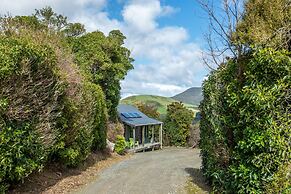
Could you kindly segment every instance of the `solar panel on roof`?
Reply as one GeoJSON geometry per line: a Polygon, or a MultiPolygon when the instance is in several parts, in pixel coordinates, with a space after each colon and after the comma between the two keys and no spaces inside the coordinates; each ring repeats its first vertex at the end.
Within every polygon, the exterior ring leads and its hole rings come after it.
{"type": "Polygon", "coordinates": [[[134,114],[136,118],[141,118],[141,115],[137,113],[132,113],[134,114]]]}
{"type": "Polygon", "coordinates": [[[126,118],[142,118],[142,117],[139,113],[133,112],[135,113],[121,113],[121,115],[122,115],[126,118]]]}
{"type": "Polygon", "coordinates": [[[132,113],[128,113],[130,116],[130,118],[136,118],[136,116],[132,113]]]}
{"type": "Polygon", "coordinates": [[[131,118],[131,116],[127,113],[120,113],[126,118],[131,118]]]}

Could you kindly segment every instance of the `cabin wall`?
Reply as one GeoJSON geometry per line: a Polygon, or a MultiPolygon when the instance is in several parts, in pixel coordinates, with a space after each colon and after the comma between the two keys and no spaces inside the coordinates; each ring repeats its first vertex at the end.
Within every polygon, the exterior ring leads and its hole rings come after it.
{"type": "Polygon", "coordinates": [[[130,138],[133,138],[133,127],[129,126],[124,124],[124,129],[125,127],[124,132],[124,136],[126,141],[129,141],[130,138]]]}
{"type": "Polygon", "coordinates": [[[143,144],[143,127],[144,129],[145,136],[144,139],[144,144],[159,143],[161,143],[161,138],[162,132],[160,131],[161,125],[151,125],[135,127],[135,128],[128,125],[124,124],[124,136],[126,141],[130,141],[130,138],[133,138],[133,130],[135,130],[135,142],[138,142],[139,146],[143,144]],[[154,138],[151,137],[154,135],[154,138]]]}

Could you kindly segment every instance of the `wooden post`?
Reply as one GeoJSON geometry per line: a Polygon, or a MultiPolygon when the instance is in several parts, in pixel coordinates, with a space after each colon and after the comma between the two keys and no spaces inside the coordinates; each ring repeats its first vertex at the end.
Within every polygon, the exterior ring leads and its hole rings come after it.
{"type": "Polygon", "coordinates": [[[151,143],[154,143],[154,130],[155,126],[153,125],[152,127],[151,125],[152,131],[151,143]]]}
{"type": "MultiPolygon", "coordinates": [[[[154,142],[154,133],[155,125],[154,125],[150,127],[152,128],[152,134],[151,141],[152,145],[154,142]]],[[[152,151],[154,151],[154,146],[153,144],[152,147],[152,151]]]]}
{"type": "Polygon", "coordinates": [[[162,128],[163,124],[160,124],[159,139],[160,137],[160,147],[162,150],[162,137],[163,133],[162,128]]]}
{"type": "Polygon", "coordinates": [[[143,151],[145,151],[144,145],[145,141],[145,126],[142,126],[142,141],[143,151]]]}
{"type": "Polygon", "coordinates": [[[135,133],[136,128],[135,127],[131,128],[133,129],[133,138],[134,144],[133,149],[134,147],[134,153],[135,151],[135,146],[136,142],[135,133]]]}

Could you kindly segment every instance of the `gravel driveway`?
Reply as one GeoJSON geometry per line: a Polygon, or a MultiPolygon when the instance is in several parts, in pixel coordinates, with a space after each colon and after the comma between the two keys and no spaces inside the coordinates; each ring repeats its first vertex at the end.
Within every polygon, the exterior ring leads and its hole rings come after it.
{"type": "Polygon", "coordinates": [[[159,194],[182,193],[207,193],[207,187],[205,186],[201,177],[201,173],[199,169],[201,165],[201,160],[199,156],[199,149],[171,148],[166,148],[162,150],[134,154],[131,158],[114,165],[102,171],[96,180],[80,189],[75,193],[82,194],[159,194]],[[189,182],[191,187],[196,187],[195,189],[189,188],[189,182]]]}

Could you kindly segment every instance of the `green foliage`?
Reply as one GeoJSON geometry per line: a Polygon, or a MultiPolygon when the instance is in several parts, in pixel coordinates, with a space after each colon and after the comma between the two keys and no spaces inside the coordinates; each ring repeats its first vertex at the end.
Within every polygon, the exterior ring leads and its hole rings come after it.
{"type": "Polygon", "coordinates": [[[51,9],[47,8],[42,10],[38,10],[36,16],[28,16],[6,17],[0,18],[0,116],[0,192],[4,192],[10,183],[20,181],[34,171],[39,170],[48,162],[57,161],[68,166],[76,166],[86,159],[91,150],[104,149],[106,145],[107,127],[107,112],[105,96],[101,87],[90,79],[92,75],[74,63],[73,56],[70,43],[83,34],[82,25],[67,23],[66,17],[55,14],[51,9]]]}
{"type": "Polygon", "coordinates": [[[79,23],[69,23],[64,30],[61,31],[65,34],[66,37],[77,37],[85,33],[86,31],[84,25],[79,23]]]}
{"type": "Polygon", "coordinates": [[[137,103],[136,106],[139,110],[140,111],[146,115],[152,118],[159,119],[160,115],[157,111],[157,109],[154,105],[142,103],[140,102],[141,103],[137,103]]]}
{"type": "Polygon", "coordinates": [[[21,126],[9,126],[10,124],[5,125],[7,126],[2,126],[0,130],[0,192],[6,189],[6,185],[13,182],[22,180],[24,178],[34,171],[41,169],[44,161],[46,160],[47,154],[44,148],[41,143],[39,135],[34,131],[31,130],[31,126],[28,124],[21,126]]]}
{"type": "Polygon", "coordinates": [[[273,180],[265,187],[266,191],[266,193],[274,194],[281,193],[286,194],[291,192],[290,179],[291,181],[291,165],[290,163],[287,165],[281,166],[274,175],[273,178],[273,180]]]}
{"type": "Polygon", "coordinates": [[[34,16],[38,18],[39,21],[49,28],[54,28],[55,30],[59,30],[66,26],[67,24],[67,17],[64,16],[60,14],[56,14],[51,7],[46,7],[38,10],[36,9],[34,16]]]}
{"type": "Polygon", "coordinates": [[[58,118],[62,108],[62,104],[60,100],[64,92],[65,84],[59,80],[59,76],[56,65],[57,57],[52,47],[48,44],[37,43],[25,35],[21,36],[20,35],[14,36],[0,36],[0,53],[2,59],[0,63],[0,100],[1,104],[0,113],[0,126],[5,126],[6,123],[19,124],[27,123],[31,125],[31,129],[37,130],[41,138],[46,149],[53,149],[54,145],[53,142],[57,141],[57,135],[54,135],[55,121],[58,118]]]}
{"type": "Polygon", "coordinates": [[[64,146],[57,150],[57,155],[60,156],[61,161],[65,163],[68,166],[76,166],[86,159],[92,150],[103,150],[106,146],[107,128],[106,124],[107,120],[107,112],[104,95],[101,88],[97,85],[93,83],[84,81],[82,84],[74,86],[75,94],[73,98],[69,96],[65,98],[64,103],[64,107],[63,111],[60,125],[62,126],[62,139],[64,146]]]}
{"type": "Polygon", "coordinates": [[[129,138],[129,140],[130,141],[126,142],[126,148],[129,148],[130,149],[134,147],[134,142],[133,138],[129,138]]]}
{"type": "Polygon", "coordinates": [[[120,154],[121,155],[125,154],[126,144],[125,138],[122,136],[118,135],[116,138],[116,141],[114,149],[115,149],[116,153],[120,154]]]}
{"type": "Polygon", "coordinates": [[[232,38],[233,40],[237,39],[236,43],[248,45],[261,45],[268,46],[274,48],[278,48],[291,49],[290,41],[291,15],[290,0],[275,0],[271,1],[259,0],[247,0],[244,5],[245,9],[244,15],[242,19],[239,23],[237,27],[236,34],[234,34],[232,38]]]}
{"type": "Polygon", "coordinates": [[[41,169],[44,164],[50,161],[57,161],[68,166],[76,166],[86,159],[92,150],[102,149],[106,148],[108,111],[112,118],[116,117],[116,110],[120,96],[120,80],[124,78],[128,70],[133,68],[129,50],[122,46],[125,38],[121,32],[116,30],[111,32],[106,38],[101,32],[85,33],[84,25],[77,23],[69,23],[66,17],[55,13],[50,6],[36,11],[33,16],[0,17],[0,24],[0,141],[0,192],[4,191],[10,183],[21,180],[34,171],[41,169]]]}
{"type": "MultiPolygon", "coordinates": [[[[46,28],[53,31],[61,34],[68,38],[70,42],[70,38],[79,37],[77,36],[83,35],[86,31],[86,30],[83,24],[77,23],[69,23],[66,16],[64,16],[60,14],[55,13],[51,7],[46,7],[44,8],[35,10],[35,14],[33,16],[29,16],[33,19],[33,22],[36,18],[38,24],[37,26],[39,27],[46,28]]],[[[36,22],[32,23],[35,25],[36,22]]],[[[28,17],[26,16],[21,16],[24,17],[28,17]]],[[[28,23],[31,24],[31,22],[28,23]]]]}
{"type": "Polygon", "coordinates": [[[130,57],[130,51],[126,48],[122,46],[125,38],[120,31],[116,30],[109,33],[107,37],[101,32],[97,31],[89,33],[77,38],[72,41],[72,49],[75,54],[75,58],[77,63],[86,74],[92,82],[101,86],[104,92],[107,106],[109,114],[112,120],[115,120],[117,117],[117,108],[120,98],[120,80],[124,79],[126,75],[129,70],[133,69],[132,62],[133,61],[130,57]]]}
{"type": "MultiPolygon", "coordinates": [[[[237,190],[237,193],[264,193],[271,190],[275,193],[285,192],[279,186],[271,188],[270,185],[280,185],[279,180],[286,180],[288,171],[282,172],[282,168],[286,169],[286,166],[290,166],[290,161],[291,153],[289,139],[291,131],[291,102],[290,88],[291,84],[291,64],[290,53],[283,51],[277,51],[270,49],[258,49],[237,62],[230,61],[216,70],[212,72],[203,85],[203,90],[204,98],[200,106],[202,115],[201,126],[201,138],[200,145],[203,162],[203,169],[204,173],[214,187],[217,192],[222,192],[231,193],[237,190]],[[240,76],[239,71],[242,66],[245,72],[243,77],[240,76]]],[[[285,189],[289,183],[285,181],[282,185],[285,189]]]]}
{"type": "Polygon", "coordinates": [[[166,119],[165,118],[164,132],[165,144],[173,145],[178,146],[185,146],[187,145],[187,141],[190,134],[190,127],[194,117],[193,112],[189,110],[180,102],[174,102],[169,105],[168,104],[166,119]]]}

